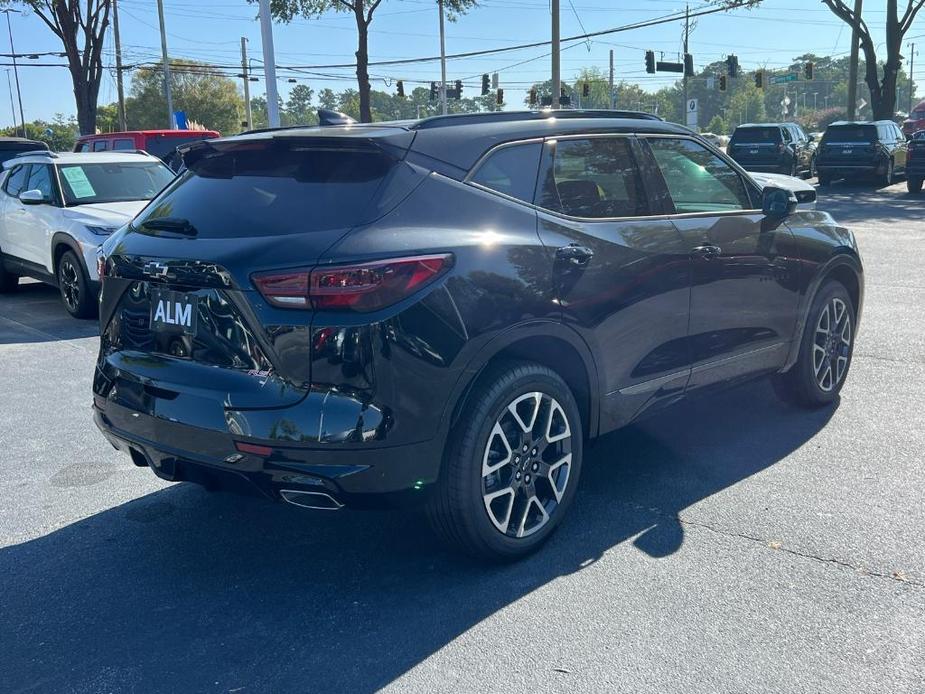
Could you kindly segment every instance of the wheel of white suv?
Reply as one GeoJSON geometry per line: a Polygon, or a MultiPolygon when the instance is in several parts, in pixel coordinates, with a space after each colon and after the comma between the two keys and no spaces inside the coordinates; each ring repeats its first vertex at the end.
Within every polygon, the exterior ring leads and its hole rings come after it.
{"type": "Polygon", "coordinates": [[[538,548],[554,532],[573,501],[581,469],[583,428],[574,395],[554,371],[532,362],[507,362],[485,373],[466,402],[465,410],[448,440],[439,482],[427,511],[433,528],[451,545],[479,558],[493,560],[512,560],[526,555],[538,548]]]}
{"type": "Polygon", "coordinates": [[[923,178],[909,177],[907,180],[907,189],[909,193],[917,194],[922,191],[923,183],[923,178]]]}
{"type": "Polygon", "coordinates": [[[809,312],[797,362],[788,372],[775,376],[773,382],[777,393],[783,400],[808,408],[825,406],[835,400],[844,384],[850,367],[853,354],[855,322],[855,310],[849,294],[842,284],[833,280],[821,287],[814,300],[809,312]]]}
{"type": "Polygon", "coordinates": [[[66,251],[62,256],[58,264],[57,273],[57,279],[60,293],[65,307],[69,314],[76,318],[90,318],[95,315],[97,308],[97,297],[93,294],[89,280],[79,260],[73,251],[66,251]]]}

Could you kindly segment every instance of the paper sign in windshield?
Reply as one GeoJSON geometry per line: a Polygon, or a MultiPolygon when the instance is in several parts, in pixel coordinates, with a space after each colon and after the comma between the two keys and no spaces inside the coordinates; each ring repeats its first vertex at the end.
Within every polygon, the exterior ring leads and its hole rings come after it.
{"type": "Polygon", "coordinates": [[[63,167],[61,171],[70,186],[75,198],[80,199],[96,196],[96,192],[87,177],[82,167],[63,167]]]}

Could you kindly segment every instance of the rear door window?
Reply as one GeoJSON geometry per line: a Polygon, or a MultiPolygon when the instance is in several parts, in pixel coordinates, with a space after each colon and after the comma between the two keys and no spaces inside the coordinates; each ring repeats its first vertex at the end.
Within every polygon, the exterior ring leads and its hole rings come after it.
{"type": "Polygon", "coordinates": [[[540,141],[500,147],[489,154],[477,168],[470,180],[474,183],[529,203],[533,202],[537,175],[542,149],[540,141]]]}
{"type": "Polygon", "coordinates": [[[107,148],[107,140],[98,140],[93,142],[93,151],[105,151],[107,148]]]}
{"type": "Polygon", "coordinates": [[[751,208],[751,201],[744,183],[740,175],[724,161],[695,141],[682,138],[661,138],[653,137],[647,139],[677,213],[724,212],[743,210],[751,208]]]}
{"type": "Polygon", "coordinates": [[[629,139],[624,137],[559,140],[555,145],[554,163],[545,178],[537,203],[542,207],[571,216],[585,218],[611,218],[643,216],[649,212],[641,183],[639,169],[631,151],[629,139]]]}

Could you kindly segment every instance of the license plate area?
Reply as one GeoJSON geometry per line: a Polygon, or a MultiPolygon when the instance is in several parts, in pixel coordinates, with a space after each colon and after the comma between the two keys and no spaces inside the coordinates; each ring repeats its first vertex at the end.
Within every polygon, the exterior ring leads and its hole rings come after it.
{"type": "Polygon", "coordinates": [[[198,296],[194,293],[187,293],[151,287],[149,291],[150,295],[150,327],[156,333],[181,334],[191,336],[196,336],[198,325],[198,296]]]}

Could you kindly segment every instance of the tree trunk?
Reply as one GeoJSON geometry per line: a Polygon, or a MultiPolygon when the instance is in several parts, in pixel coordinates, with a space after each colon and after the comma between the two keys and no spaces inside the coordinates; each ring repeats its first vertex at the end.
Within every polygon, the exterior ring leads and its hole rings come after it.
{"type": "Polygon", "coordinates": [[[356,53],[356,71],[358,86],[360,115],[360,121],[366,123],[372,122],[370,103],[370,87],[368,71],[368,23],[364,14],[365,4],[362,0],[356,0],[355,12],[358,34],[358,47],[356,53]]]}

